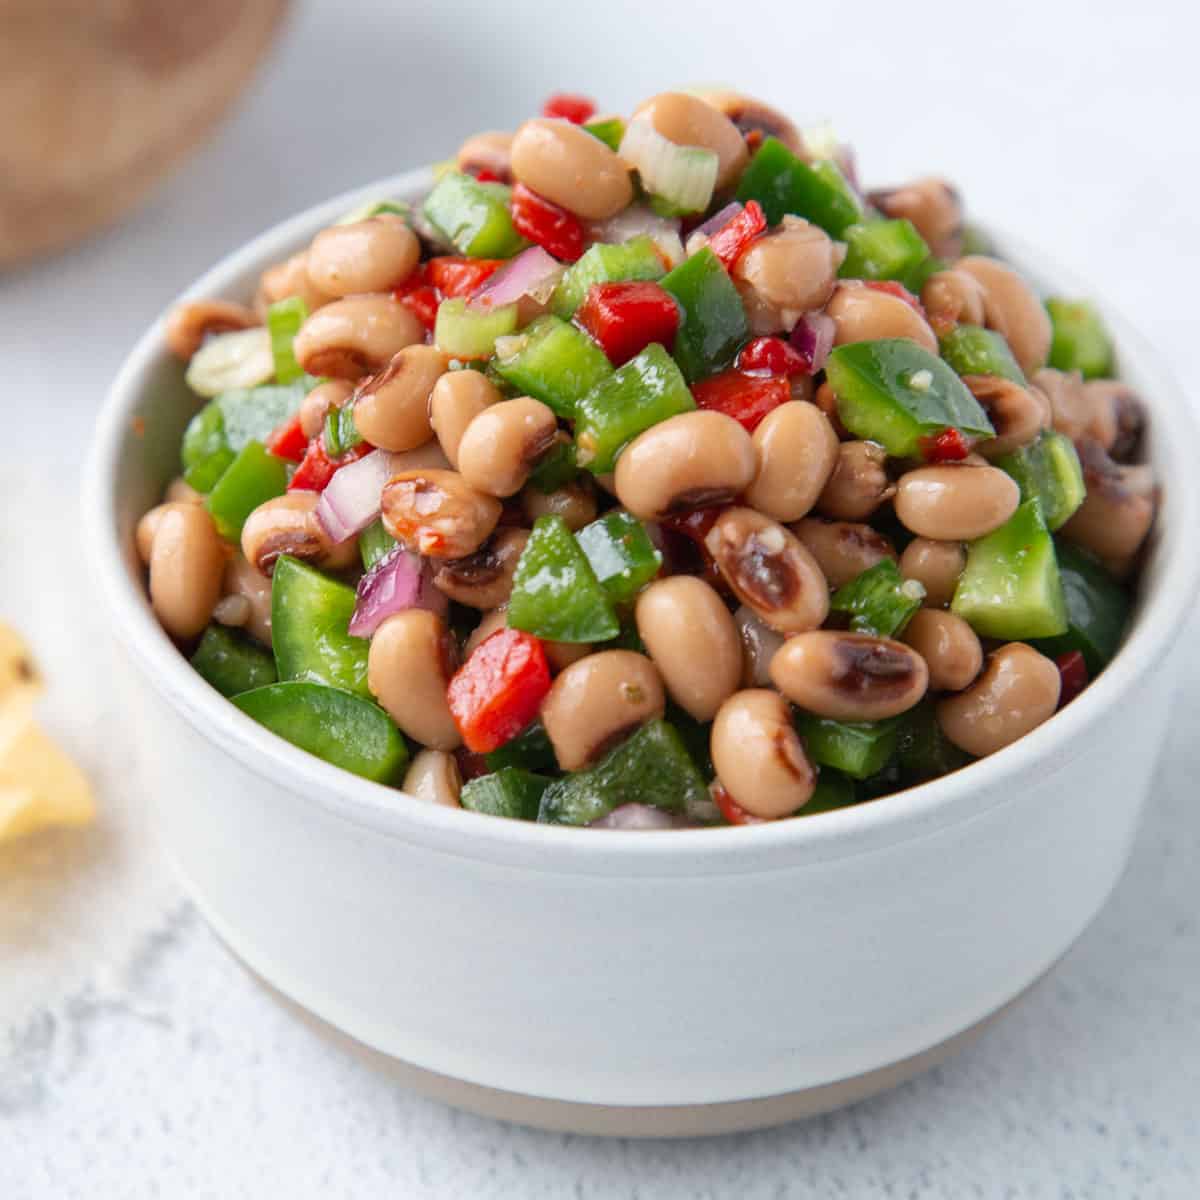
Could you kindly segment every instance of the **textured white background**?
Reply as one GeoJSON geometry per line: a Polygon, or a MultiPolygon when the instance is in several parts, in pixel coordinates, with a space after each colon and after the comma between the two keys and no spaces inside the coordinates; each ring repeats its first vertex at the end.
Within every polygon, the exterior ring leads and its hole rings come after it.
{"type": "MultiPolygon", "coordinates": [[[[76,475],[96,404],[134,335],[204,266],[274,220],[340,189],[445,154],[477,127],[511,127],[552,88],[583,89],[620,108],[670,83],[729,80],[807,117],[830,116],[857,147],[866,179],[883,184],[931,168],[954,176],[978,213],[1003,222],[1115,297],[1194,388],[1200,175],[1194,135],[1200,104],[1194,49],[1200,29],[1193,5],[1159,4],[735,4],[707,13],[694,4],[390,4],[346,1],[301,5],[279,51],[232,122],[134,221],[57,260],[1,278],[0,613],[27,628],[53,679],[45,717],[97,777],[106,813],[91,835],[49,838],[0,855],[0,1198],[169,1196],[272,1197],[852,1197],[1116,1200],[1200,1197],[1200,816],[1195,715],[1200,687],[1188,682],[1133,865],[1100,920],[1049,979],[975,1049],[895,1093],[802,1126],[699,1143],[592,1142],[517,1129],[461,1115],[403,1092],[328,1045],[267,1001],[207,932],[158,862],[140,810],[138,732],[122,720],[103,625],[81,572],[73,506],[76,475]]],[[[1193,630],[1179,633],[1189,678],[1200,664],[1193,630]]]]}

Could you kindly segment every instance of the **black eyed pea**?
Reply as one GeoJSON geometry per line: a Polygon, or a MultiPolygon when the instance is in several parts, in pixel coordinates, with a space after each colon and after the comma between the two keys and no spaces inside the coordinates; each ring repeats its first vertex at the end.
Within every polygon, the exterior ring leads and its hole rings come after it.
{"type": "Polygon", "coordinates": [[[171,501],[159,505],[147,511],[139,520],[135,530],[135,546],[139,557],[144,565],[149,566],[151,559],[154,539],[163,516],[181,502],[171,501]]]}
{"type": "Polygon", "coordinates": [[[768,135],[777,138],[795,153],[807,159],[808,155],[800,132],[791,120],[760,100],[730,91],[706,89],[698,93],[700,98],[728,117],[743,136],[749,147],[756,148],[768,135]]]}
{"type": "Polygon", "coordinates": [[[810,511],[833,473],[838,460],[838,438],[825,414],[812,403],[793,400],[778,406],[761,421],[752,435],[758,469],[745,494],[746,502],[752,507],[781,522],[797,521],[810,511]]]}
{"type": "Polygon", "coordinates": [[[1145,413],[1141,401],[1128,385],[1116,380],[1096,379],[1081,384],[1081,395],[1087,419],[1080,435],[1097,441],[1115,461],[1130,460],[1138,448],[1145,424],[1145,413]]]}
{"type": "Polygon", "coordinates": [[[974,277],[983,289],[985,324],[1005,338],[1023,372],[1029,377],[1046,365],[1052,336],[1050,319],[1039,297],[1018,273],[1005,264],[987,256],[969,256],[959,260],[954,268],[974,277]]]}
{"type": "MultiPolygon", "coordinates": [[[[556,674],[589,654],[591,650],[590,645],[559,642],[542,639],[542,645],[552,672],[556,674]]],[[[486,638],[507,625],[507,613],[505,608],[500,608],[484,615],[478,626],[472,631],[465,644],[464,654],[467,658],[486,638]]]]}
{"type": "Polygon", "coordinates": [[[794,704],[819,716],[842,721],[875,721],[898,715],[914,707],[925,695],[928,684],[928,668],[919,654],[901,642],[869,635],[816,629],[789,638],[772,659],[769,673],[776,687],[794,704]]]}
{"type": "Polygon", "coordinates": [[[937,721],[946,737],[961,749],[976,757],[984,757],[1023,737],[1054,714],[1060,697],[1061,677],[1054,662],[1023,643],[1009,643],[990,656],[982,675],[966,691],[938,702],[936,711],[937,721]]]}
{"type": "Polygon", "coordinates": [[[651,583],[638,596],[634,611],[638,632],[672,699],[701,723],[712,720],[721,704],[738,689],[743,669],[742,649],[737,627],[717,592],[702,580],[694,576],[678,575],[651,583]]]}
{"type": "Polygon", "coordinates": [[[785,639],[782,635],[768,626],[747,606],[743,605],[738,608],[733,617],[742,645],[743,662],[742,683],[743,687],[769,687],[771,683],[769,672],[769,664],[775,653],[782,645],[785,639]]]}
{"type": "Polygon", "coordinates": [[[351,538],[340,544],[332,543],[314,513],[320,498],[317,492],[298,490],[268,500],[253,511],[244,523],[241,539],[241,548],[245,559],[264,575],[270,576],[279,557],[285,554],[331,570],[346,569],[358,560],[357,539],[351,538]]]}
{"type": "Polygon", "coordinates": [[[641,724],[664,715],[665,698],[660,674],[648,657],[631,651],[608,650],[586,656],[560,672],[542,703],[541,720],[553,746],[558,764],[563,770],[578,771],[594,761],[641,724]]]}
{"type": "Polygon", "coordinates": [[[851,581],[868,568],[887,558],[895,561],[897,557],[895,549],[887,538],[868,524],[832,521],[809,517],[791,526],[792,532],[813,557],[831,588],[838,588],[851,581]]]}
{"type": "Polygon", "coordinates": [[[494,610],[506,605],[511,594],[513,577],[517,563],[530,535],[530,530],[509,527],[500,529],[478,550],[464,558],[444,560],[433,578],[434,585],[449,598],[461,604],[482,610],[494,610]]]}
{"type": "Polygon", "coordinates": [[[503,507],[498,500],[470,486],[457,472],[434,468],[405,470],[391,478],[382,491],[382,521],[389,534],[415,553],[437,559],[460,559],[472,554],[486,541],[498,524],[503,507]]]}
{"type": "Polygon", "coordinates": [[[702,410],[676,415],[649,428],[625,448],[616,462],[615,487],[620,502],[635,516],[650,520],[699,507],[725,503],[740,494],[752,481],[758,464],[752,438],[737,421],[721,413],[702,410]]]}
{"type": "Polygon", "coordinates": [[[242,628],[257,640],[268,647],[272,645],[271,624],[271,580],[253,565],[239,552],[235,552],[226,565],[222,587],[223,599],[242,599],[245,603],[245,619],[239,623],[242,628]]]}
{"type": "Polygon", "coordinates": [[[514,496],[525,484],[534,465],[556,442],[558,431],[557,417],[550,408],[532,397],[524,396],[490,405],[476,416],[464,430],[457,449],[459,471],[468,483],[482,492],[498,497],[514,496]]]}
{"type": "Polygon", "coordinates": [[[894,502],[896,515],[906,528],[918,536],[945,541],[971,541],[997,529],[1013,515],[1020,502],[1020,489],[1014,480],[998,467],[942,464],[918,468],[903,475],[898,484],[894,502]]]}
{"type": "Polygon", "coordinates": [[[925,605],[932,608],[944,608],[950,604],[966,563],[966,550],[960,542],[916,537],[906,547],[899,560],[900,570],[904,578],[919,582],[926,588],[925,605]]]}
{"type": "Polygon", "coordinates": [[[852,522],[863,521],[896,492],[886,470],[887,454],[882,446],[870,441],[846,441],[838,447],[836,464],[816,502],[817,511],[830,518],[852,522]]]}
{"type": "Polygon", "coordinates": [[[825,310],[835,323],[834,345],[894,338],[908,338],[933,354],[938,354],[938,340],[927,322],[916,309],[900,297],[869,287],[859,281],[843,281],[837,285],[825,310]]]}
{"type": "Polygon", "coordinates": [[[979,443],[979,453],[988,459],[999,458],[1033,442],[1050,422],[1049,402],[1037,390],[994,375],[967,375],[962,380],[988,415],[996,432],[996,436],[979,443]]]}
{"type": "Polygon", "coordinates": [[[188,639],[199,635],[209,623],[221,595],[221,585],[226,562],[226,549],[207,510],[201,506],[183,503],[160,506],[150,528],[152,536],[149,557],[149,592],[153,610],[168,633],[176,639],[188,639]]]}
{"type": "Polygon", "coordinates": [[[537,118],[526,122],[516,131],[511,146],[511,167],[514,178],[554,203],[587,220],[602,220],[615,215],[632,202],[633,190],[628,168],[608,146],[582,128],[561,120],[537,118]]]}
{"type": "Polygon", "coordinates": [[[1082,376],[1078,371],[1066,372],[1046,367],[1036,372],[1032,378],[1032,383],[1048,401],[1051,414],[1051,428],[1076,442],[1085,435],[1093,415],[1093,409],[1084,392],[1082,376]]]}
{"type": "Polygon", "coordinates": [[[836,394],[828,380],[824,380],[815,390],[812,398],[814,403],[823,413],[829,421],[835,433],[840,440],[850,440],[852,436],[841,423],[839,414],[836,394]]]}
{"type": "Polygon", "coordinates": [[[168,348],[174,356],[185,362],[189,361],[208,336],[249,328],[260,323],[256,314],[244,305],[220,300],[182,302],[171,310],[166,323],[166,340],[168,348]]]}
{"type": "Polygon", "coordinates": [[[437,380],[430,395],[429,404],[430,422],[446,457],[453,466],[458,466],[458,450],[463,433],[472,420],[487,408],[504,399],[498,389],[482,372],[465,369],[445,372],[437,380]]]}
{"type": "Polygon", "coordinates": [[[457,152],[456,163],[459,170],[473,175],[486,171],[502,183],[510,183],[512,179],[511,154],[513,135],[507,132],[488,131],[473,135],[464,142],[457,152]]]}
{"type": "Polygon", "coordinates": [[[348,224],[331,226],[317,234],[308,251],[306,267],[311,283],[319,290],[333,297],[343,297],[353,294],[384,292],[404,281],[416,266],[420,256],[420,247],[417,237],[402,216],[384,213],[348,224]]]}
{"type": "Polygon", "coordinates": [[[423,749],[413,759],[404,777],[403,791],[420,800],[453,808],[458,808],[462,782],[457,762],[453,755],[442,750],[423,749]]]}
{"type": "Polygon", "coordinates": [[[813,556],[788,529],[750,508],[734,507],[723,512],[705,537],[705,546],[734,595],[772,628],[787,635],[813,629],[822,624],[829,611],[829,593],[827,581],[813,556]]]}
{"type": "Polygon", "coordinates": [[[587,476],[582,475],[576,479],[551,492],[547,493],[532,485],[525,486],[521,494],[522,512],[531,524],[541,516],[550,515],[560,516],[572,532],[576,532],[595,519],[597,514],[596,489],[587,476]]]}
{"type": "Polygon", "coordinates": [[[936,329],[948,329],[959,323],[978,326],[984,324],[984,311],[983,290],[978,280],[966,272],[950,269],[932,274],[922,288],[920,299],[932,326],[936,329]]]}
{"type": "Polygon", "coordinates": [[[957,259],[962,247],[963,210],[958,191],[942,179],[929,177],[916,180],[902,187],[873,191],[869,195],[870,202],[890,219],[908,219],[928,245],[933,255],[942,258],[957,259]]]}
{"type": "Polygon", "coordinates": [[[634,117],[647,117],[658,133],[676,145],[701,147],[712,151],[718,156],[718,166],[715,187],[720,190],[734,183],[740,176],[748,160],[746,143],[737,126],[718,108],[691,94],[679,92],[666,92],[655,96],[641,104],[634,112],[634,117]]]}
{"type": "Polygon", "coordinates": [[[425,343],[425,329],[415,314],[388,294],[367,294],[347,297],[330,302],[311,314],[298,331],[293,344],[294,354],[301,368],[311,375],[356,379],[382,370],[397,353],[407,347],[425,343]]]}
{"type": "Polygon", "coordinates": [[[430,441],[434,434],[430,421],[430,396],[438,380],[447,370],[449,358],[434,347],[423,345],[410,345],[395,354],[384,369],[361,383],[354,394],[354,423],[359,433],[371,444],[381,449],[398,452],[415,449],[430,441]]]}
{"type": "Polygon", "coordinates": [[[354,393],[354,387],[348,380],[332,379],[318,384],[308,392],[300,406],[299,415],[301,429],[306,439],[310,440],[322,434],[328,414],[332,409],[339,409],[349,402],[354,393]]]}
{"type": "Polygon", "coordinates": [[[171,481],[166,490],[164,496],[165,501],[171,503],[186,503],[203,505],[206,499],[204,495],[191,487],[181,475],[171,481]]]}
{"type": "Polygon", "coordinates": [[[455,668],[454,644],[443,618],[426,610],[413,608],[386,618],[371,638],[368,656],[368,688],[403,733],[432,750],[450,751],[460,745],[461,737],[448,708],[446,689],[455,668]]]}
{"type": "Polygon", "coordinates": [[[979,674],[983,664],[983,651],[978,637],[967,622],[955,614],[934,608],[922,608],[915,613],[905,628],[901,639],[921,656],[928,667],[930,690],[957,692],[969,686],[979,674]]]}
{"type": "Polygon", "coordinates": [[[261,276],[254,304],[254,308],[260,322],[265,321],[267,310],[274,302],[298,295],[304,302],[310,314],[334,299],[313,285],[309,278],[307,268],[307,251],[302,251],[267,269],[261,276]]]}
{"type": "Polygon", "coordinates": [[[710,736],[710,752],[719,782],[743,810],[762,819],[784,818],[802,808],[812,796],[818,776],[793,725],[788,705],[776,692],[766,689],[751,689],[738,692],[725,701],[715,717],[710,736]]]}
{"type": "Polygon", "coordinates": [[[746,304],[753,331],[759,334],[773,333],[792,328],[803,313],[822,307],[834,292],[838,268],[845,251],[819,227],[797,217],[786,215],[776,230],[756,239],[738,259],[733,269],[733,278],[746,304]]]}

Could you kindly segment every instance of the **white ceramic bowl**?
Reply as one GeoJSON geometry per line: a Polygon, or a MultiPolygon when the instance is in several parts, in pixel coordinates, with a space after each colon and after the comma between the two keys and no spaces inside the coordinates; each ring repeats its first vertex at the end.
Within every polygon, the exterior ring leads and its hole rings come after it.
{"type": "MultiPolygon", "coordinates": [[[[191,895],[219,933],[252,969],[310,1013],[389,1059],[415,1085],[460,1105],[532,1123],[595,1132],[711,1132],[778,1121],[855,1099],[921,1069],[1021,993],[1061,956],[1097,913],[1124,867],[1162,739],[1172,692],[1171,645],[1197,592],[1200,517],[1194,457],[1200,438],[1188,404],[1141,342],[1111,313],[1125,374],[1152,406],[1151,451],[1165,484],[1162,511],[1135,621],[1124,649],[1082,697],[1019,743],[957,774],[870,804],[824,815],[749,828],[637,833],[546,827],[424,804],[331,767],[268,733],[220,697],[187,664],[151,616],[133,546],[133,525],[177,469],[180,434],[195,408],[157,323],[131,352],[103,408],[87,473],[84,508],[96,579],[131,668],[131,728],[154,752],[155,796],[164,841],[191,895]]],[[[258,273],[364,197],[419,195],[429,180],[422,171],[343,197],[286,222],[228,258],[187,292],[188,297],[249,296],[258,273]]],[[[1043,258],[1005,249],[1036,276],[1043,258]]]]}

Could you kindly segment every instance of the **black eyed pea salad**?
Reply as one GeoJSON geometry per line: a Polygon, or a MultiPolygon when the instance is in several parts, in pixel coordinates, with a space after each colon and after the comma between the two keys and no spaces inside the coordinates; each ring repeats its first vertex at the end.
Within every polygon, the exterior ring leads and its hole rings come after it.
{"type": "Polygon", "coordinates": [[[181,474],[136,529],[154,612],[200,674],[245,713],[304,750],[418,800],[542,823],[641,829],[756,823],[844,808],[950,773],[1023,737],[1077,695],[1117,652],[1157,498],[1152,471],[1142,460],[1143,404],[1116,376],[1112,345],[1096,310],[1079,299],[1041,296],[966,223],[958,192],[937,178],[864,192],[848,147],[741,94],[672,92],[653,96],[628,117],[598,114],[584,97],[560,95],[516,131],[471,136],[416,206],[380,199],[319,232],[308,247],[263,273],[254,302],[190,301],[169,314],[166,337],[200,403],[181,443],[181,474]]]}

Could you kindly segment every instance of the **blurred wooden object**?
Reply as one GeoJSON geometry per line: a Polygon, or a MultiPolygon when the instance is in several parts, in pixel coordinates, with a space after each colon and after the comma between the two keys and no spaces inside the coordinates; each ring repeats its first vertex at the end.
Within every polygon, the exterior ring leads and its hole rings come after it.
{"type": "Polygon", "coordinates": [[[276,31],[286,0],[0,0],[0,267],[54,249],[113,221],[137,202],[210,132],[248,81],[276,31]]]}

